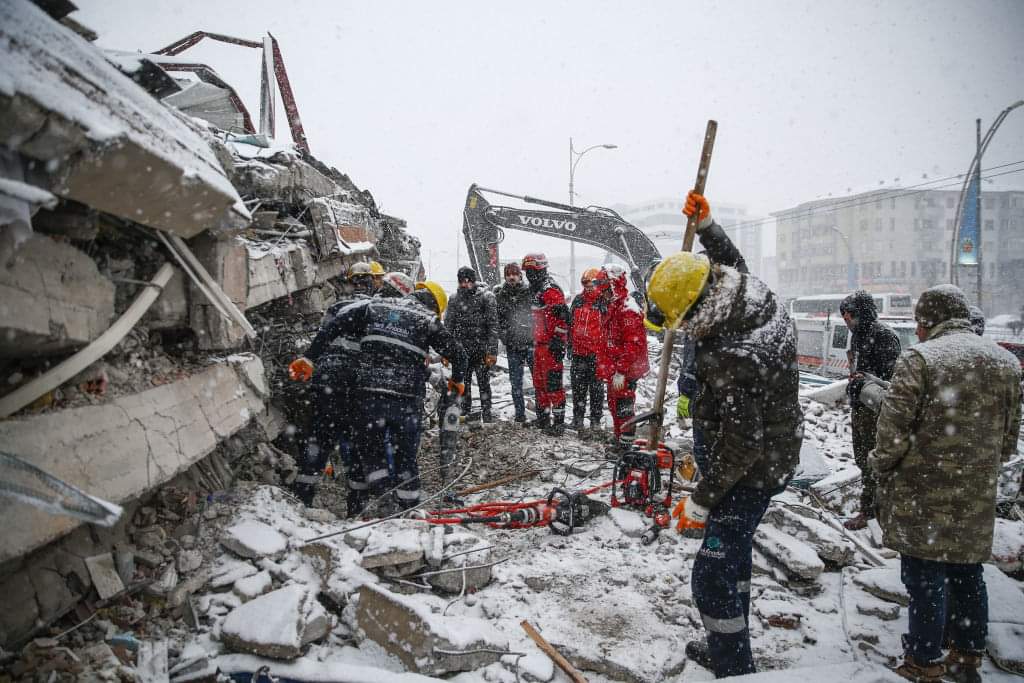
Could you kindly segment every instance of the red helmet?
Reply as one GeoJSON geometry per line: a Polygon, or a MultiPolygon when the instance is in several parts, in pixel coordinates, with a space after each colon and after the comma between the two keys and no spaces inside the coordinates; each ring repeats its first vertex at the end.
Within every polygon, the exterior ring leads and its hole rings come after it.
{"type": "Polygon", "coordinates": [[[625,268],[618,264],[610,263],[604,265],[595,279],[596,286],[598,291],[602,292],[614,286],[624,288],[626,287],[626,272],[625,268]]]}
{"type": "Polygon", "coordinates": [[[531,253],[524,256],[522,263],[522,270],[543,270],[548,268],[548,261],[546,257],[543,253],[531,253]]]}

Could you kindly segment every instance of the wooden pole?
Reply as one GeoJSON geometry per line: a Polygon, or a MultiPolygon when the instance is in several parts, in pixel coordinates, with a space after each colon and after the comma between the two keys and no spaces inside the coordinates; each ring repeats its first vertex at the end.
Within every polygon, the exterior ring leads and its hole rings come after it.
{"type": "Polygon", "coordinates": [[[563,670],[573,683],[587,683],[587,679],[580,674],[552,645],[545,640],[527,620],[522,620],[521,626],[542,651],[549,656],[556,665],[563,670]]]}
{"type": "MultiPolygon", "coordinates": [[[[671,357],[676,329],[681,321],[675,321],[673,325],[666,328],[663,343],[654,403],[655,416],[652,421],[649,430],[649,448],[656,449],[661,440],[664,417],[664,402],[668,377],[671,366],[671,357]]],[[[717,121],[709,120],[707,124],[704,142],[698,168],[694,191],[703,195],[717,131],[717,121]]],[[[692,251],[697,224],[699,220],[698,211],[688,218],[682,242],[682,251],[692,251]]]]}
{"type": "Polygon", "coordinates": [[[493,488],[510,482],[534,476],[540,473],[541,469],[531,469],[526,471],[486,482],[460,490],[455,495],[462,496],[468,495],[493,488]]]}

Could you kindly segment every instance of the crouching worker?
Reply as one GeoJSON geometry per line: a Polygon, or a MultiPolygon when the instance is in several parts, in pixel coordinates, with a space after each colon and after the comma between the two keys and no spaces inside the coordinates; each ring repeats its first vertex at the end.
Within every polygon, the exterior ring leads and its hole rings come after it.
{"type": "Polygon", "coordinates": [[[689,193],[684,214],[699,212],[698,235],[708,256],[682,252],[672,254],[655,268],[647,293],[670,325],[675,325],[696,343],[696,379],[699,389],[690,407],[695,426],[700,428],[706,441],[707,466],[691,497],[682,499],[673,511],[680,532],[690,528],[703,529],[703,542],[692,569],[692,592],[706,630],[706,642],[692,641],[685,646],[688,657],[713,670],[717,678],[755,672],[748,628],[753,536],[773,496],[783,490],[798,465],[802,434],[795,338],[788,315],[775,294],[760,280],[738,269],[743,262],[737,249],[711,217],[709,205],[701,195],[689,193]]]}
{"type": "Polygon", "coordinates": [[[416,456],[419,446],[425,389],[430,370],[425,362],[432,348],[451,362],[452,372],[449,388],[463,394],[466,359],[464,351],[440,321],[448,299],[443,289],[435,282],[419,282],[414,292],[403,298],[375,298],[355,303],[341,310],[335,318],[321,328],[309,349],[305,363],[316,364],[333,339],[343,336],[359,339],[361,359],[357,374],[357,384],[363,398],[359,404],[350,404],[344,409],[359,412],[359,430],[365,447],[359,449],[370,501],[375,501],[394,488],[394,501],[389,497],[378,502],[377,512],[385,513],[394,507],[409,509],[420,502],[421,486],[416,456]],[[390,439],[392,462],[388,462],[386,442],[390,439]]]}
{"type": "MultiPolygon", "coordinates": [[[[331,452],[337,447],[347,480],[347,513],[349,517],[357,516],[366,504],[366,481],[359,462],[355,415],[350,406],[358,404],[356,397],[358,381],[356,370],[359,364],[360,338],[347,334],[339,334],[325,347],[315,369],[303,359],[296,360],[289,366],[289,374],[293,380],[305,381],[312,377],[311,391],[313,405],[312,426],[298,464],[299,471],[293,486],[294,493],[306,506],[311,506],[331,452]]],[[[347,292],[339,294],[337,302],[328,308],[321,323],[321,329],[330,323],[345,306],[369,298],[373,289],[372,273],[369,264],[356,262],[349,271],[347,292]]]]}
{"type": "Polygon", "coordinates": [[[923,292],[915,308],[918,344],[907,349],[899,358],[878,417],[876,446],[867,461],[878,477],[878,518],[886,546],[901,552],[901,577],[909,595],[909,633],[904,636],[905,660],[895,673],[914,681],[941,681],[945,672],[955,681],[981,681],[979,670],[987,638],[988,598],[981,564],[991,558],[998,474],[1001,462],[1015,454],[1021,415],[1020,366],[1012,354],[974,332],[964,292],[952,285],[939,285],[923,292]],[[952,647],[943,663],[942,646],[947,638],[952,647]]]}

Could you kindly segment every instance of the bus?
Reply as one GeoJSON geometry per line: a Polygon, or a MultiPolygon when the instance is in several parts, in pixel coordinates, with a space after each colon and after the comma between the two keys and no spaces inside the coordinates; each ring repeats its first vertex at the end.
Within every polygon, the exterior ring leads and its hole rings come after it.
{"type": "MultiPolygon", "coordinates": [[[[832,315],[840,317],[839,306],[848,294],[844,293],[837,293],[798,297],[789,302],[789,309],[790,317],[794,319],[832,315]]],[[[880,317],[910,317],[913,313],[913,299],[909,294],[891,293],[873,293],[872,296],[880,317]]]]}
{"type": "MultiPolygon", "coordinates": [[[[795,329],[797,341],[797,362],[800,370],[828,377],[841,378],[847,377],[850,371],[847,353],[850,347],[852,335],[841,317],[830,315],[823,317],[797,317],[792,320],[795,329]]],[[[897,334],[903,350],[919,342],[916,335],[916,322],[908,318],[882,320],[897,334]]]]}

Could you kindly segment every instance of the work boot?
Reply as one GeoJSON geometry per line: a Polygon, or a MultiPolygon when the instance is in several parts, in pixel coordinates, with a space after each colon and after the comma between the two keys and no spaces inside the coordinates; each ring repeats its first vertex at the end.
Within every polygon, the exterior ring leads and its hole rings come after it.
{"type": "Polygon", "coordinates": [[[552,418],[550,427],[544,430],[547,435],[559,437],[563,435],[565,431],[564,416],[565,418],[564,407],[552,410],[552,418]]]}
{"type": "Polygon", "coordinates": [[[700,666],[710,671],[713,671],[712,663],[709,649],[706,640],[695,640],[686,642],[685,651],[686,657],[700,666]]]}
{"type": "Polygon", "coordinates": [[[573,416],[571,428],[576,431],[578,435],[582,436],[584,429],[584,418],[580,417],[573,416]]]}
{"type": "Polygon", "coordinates": [[[843,525],[847,530],[860,530],[866,528],[870,518],[863,512],[844,522],[843,525]]]}
{"type": "Polygon", "coordinates": [[[934,662],[930,664],[919,664],[910,654],[906,655],[903,663],[895,669],[895,673],[908,680],[918,683],[939,683],[943,680],[943,676],[945,672],[945,667],[942,662],[934,662]]]}
{"type": "Polygon", "coordinates": [[[513,422],[517,424],[525,424],[527,420],[525,414],[516,414],[514,417],[513,422]]]}
{"type": "Polygon", "coordinates": [[[548,411],[537,412],[537,419],[530,423],[530,427],[542,430],[548,428],[550,424],[550,415],[548,411]]]}
{"type": "Polygon", "coordinates": [[[496,418],[495,418],[492,413],[489,409],[482,412],[482,422],[486,424],[491,424],[496,422],[496,418]]]}
{"type": "Polygon", "coordinates": [[[982,654],[961,650],[953,647],[945,658],[946,676],[957,683],[980,683],[982,679],[979,672],[982,661],[982,654]]]}

